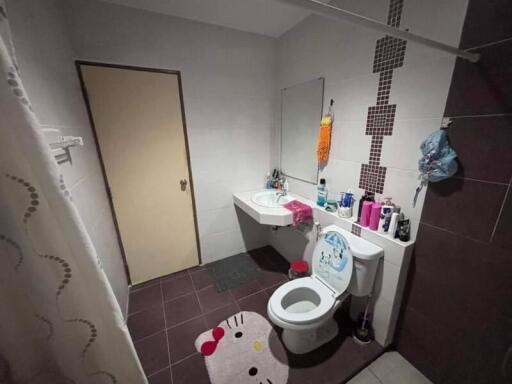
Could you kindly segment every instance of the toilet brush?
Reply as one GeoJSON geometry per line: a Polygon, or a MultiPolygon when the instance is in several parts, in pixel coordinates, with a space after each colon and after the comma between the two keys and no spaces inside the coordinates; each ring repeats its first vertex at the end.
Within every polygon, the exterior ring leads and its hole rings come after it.
{"type": "Polygon", "coordinates": [[[364,313],[362,318],[355,329],[353,333],[353,339],[358,343],[363,345],[368,344],[372,341],[371,331],[369,326],[369,319],[368,312],[370,303],[371,295],[368,295],[367,301],[364,313]]]}

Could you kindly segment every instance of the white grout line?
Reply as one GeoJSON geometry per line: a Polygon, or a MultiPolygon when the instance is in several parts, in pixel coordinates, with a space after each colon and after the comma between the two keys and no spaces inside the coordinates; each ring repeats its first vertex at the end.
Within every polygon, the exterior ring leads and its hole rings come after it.
{"type": "MultiPolygon", "coordinates": [[[[165,307],[163,299],[164,298],[163,291],[162,282],[160,279],[159,284],[160,282],[160,287],[162,306],[162,310],[164,318],[164,324],[165,330],[164,328],[166,339],[167,348],[168,356],[168,361],[170,366],[171,362],[170,349],[167,327],[167,324],[165,312],[165,307]]],[[[173,377],[172,369],[170,368],[171,379],[171,383],[173,381],[172,377],[173,377]]]]}
{"type": "Polygon", "coordinates": [[[501,217],[503,211],[509,194],[512,182],[512,178],[510,178],[508,186],[502,202],[499,213],[498,213],[496,221],[491,234],[489,242],[492,243],[493,239],[501,217]]]}
{"type": "Polygon", "coordinates": [[[379,376],[369,367],[371,366],[367,366],[367,368],[369,372],[379,383],[384,384],[381,380],[379,376]]]}
{"type": "Polygon", "coordinates": [[[505,182],[499,182],[484,180],[471,178],[467,177],[453,176],[454,179],[465,180],[476,182],[484,183],[489,184],[499,185],[503,185],[504,186],[509,184],[505,182]]]}
{"type": "Polygon", "coordinates": [[[170,365],[166,366],[166,367],[159,370],[151,374],[146,376],[146,378],[149,378],[158,374],[168,369],[170,370],[171,366],[172,365],[170,365]]]}
{"type": "Polygon", "coordinates": [[[450,234],[454,236],[466,239],[482,244],[489,244],[489,242],[487,241],[476,239],[472,237],[467,236],[444,228],[421,221],[420,220],[420,224],[425,226],[439,230],[450,234]]]}
{"type": "MultiPolygon", "coordinates": [[[[202,315],[203,314],[204,314],[203,308],[199,299],[199,297],[196,290],[194,288],[193,291],[193,292],[195,296],[199,306],[202,315]]],[[[190,270],[187,270],[188,275],[189,277],[192,281],[193,289],[194,287],[193,281],[192,279],[190,270]]]]}
{"type": "Polygon", "coordinates": [[[171,364],[171,367],[176,365],[186,360],[199,354],[198,352],[193,352],[193,353],[188,355],[181,359],[171,364]]]}

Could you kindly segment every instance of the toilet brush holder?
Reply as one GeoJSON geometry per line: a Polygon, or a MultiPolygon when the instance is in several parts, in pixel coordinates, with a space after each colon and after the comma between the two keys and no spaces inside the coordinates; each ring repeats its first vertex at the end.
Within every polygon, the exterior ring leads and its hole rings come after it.
{"type": "Polygon", "coordinates": [[[365,310],[359,317],[356,327],[353,332],[353,338],[357,343],[362,345],[366,345],[372,342],[373,338],[373,330],[371,324],[370,314],[368,313],[370,301],[370,297],[369,297],[366,305],[365,310]]]}

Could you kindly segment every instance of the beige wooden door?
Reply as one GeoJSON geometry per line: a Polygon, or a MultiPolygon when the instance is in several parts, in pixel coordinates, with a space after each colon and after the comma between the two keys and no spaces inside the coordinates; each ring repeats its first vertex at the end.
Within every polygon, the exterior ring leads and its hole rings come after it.
{"type": "Polygon", "coordinates": [[[132,282],[136,284],[199,264],[194,211],[190,186],[186,142],[183,125],[178,74],[81,64],[80,68],[101,155],[121,239],[132,282]]]}

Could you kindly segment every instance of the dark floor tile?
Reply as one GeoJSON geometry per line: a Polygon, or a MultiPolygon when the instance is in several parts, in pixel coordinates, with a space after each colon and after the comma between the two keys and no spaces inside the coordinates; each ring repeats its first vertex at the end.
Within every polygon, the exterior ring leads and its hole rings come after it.
{"type": "Polygon", "coordinates": [[[130,292],[129,299],[129,313],[137,312],[141,310],[149,308],[153,306],[162,304],[162,296],[160,284],[156,284],[133,291],[135,292],[130,292]]]}
{"type": "Polygon", "coordinates": [[[169,329],[168,332],[168,337],[171,359],[171,363],[174,363],[188,356],[197,352],[194,343],[197,337],[202,333],[207,330],[207,326],[203,317],[200,317],[169,329]]]}
{"type": "Polygon", "coordinates": [[[148,376],[164,368],[170,364],[169,361],[167,339],[166,332],[163,331],[155,335],[146,338],[134,343],[138,355],[143,368],[147,376],[148,376]]]}
{"type": "Polygon", "coordinates": [[[172,384],[171,370],[170,367],[167,368],[149,377],[148,376],[148,380],[149,384],[172,384]]]}
{"type": "Polygon", "coordinates": [[[237,300],[257,292],[262,290],[263,289],[256,280],[252,280],[243,284],[236,288],[231,289],[231,292],[234,298],[237,300]]]}
{"type": "Polygon", "coordinates": [[[508,186],[463,179],[453,178],[435,183],[430,183],[426,196],[422,216],[422,222],[442,228],[476,240],[489,241],[508,186]]]}
{"type": "Polygon", "coordinates": [[[461,48],[466,49],[512,37],[512,2],[509,0],[471,0],[469,2],[460,43],[461,48]]]}
{"type": "Polygon", "coordinates": [[[203,316],[205,320],[208,329],[213,328],[219,325],[223,321],[236,314],[240,312],[239,307],[234,303],[228,305],[213,311],[203,316]]]}
{"type": "Polygon", "coordinates": [[[508,183],[512,174],[512,115],[507,116],[495,116],[460,118],[454,119],[448,131],[450,143],[457,154],[459,165],[457,176],[495,182],[508,183]]]}
{"type": "Polygon", "coordinates": [[[172,366],[173,384],[210,384],[208,373],[204,362],[204,358],[199,354],[188,358],[175,365],[172,366]]]}
{"type": "Polygon", "coordinates": [[[214,286],[212,286],[197,292],[198,297],[200,302],[203,313],[206,313],[226,305],[231,302],[234,302],[234,298],[232,296],[229,291],[218,292],[214,286]]]}
{"type": "Polygon", "coordinates": [[[283,284],[281,283],[278,284],[273,286],[269,288],[265,289],[265,291],[264,291],[269,298],[270,298],[275,291],[283,284]]]}
{"type": "Polygon", "coordinates": [[[262,270],[260,275],[257,279],[258,283],[264,288],[268,288],[284,282],[288,280],[288,278],[286,274],[282,271],[281,271],[262,270]]]}
{"type": "Polygon", "coordinates": [[[194,287],[196,290],[200,290],[210,286],[213,285],[213,284],[206,269],[203,269],[196,272],[190,273],[190,275],[192,279],[194,287]]]}
{"type": "Polygon", "coordinates": [[[376,341],[371,342],[370,344],[365,345],[361,345],[357,344],[352,338],[352,342],[356,345],[359,356],[360,354],[365,362],[370,362],[376,359],[383,353],[384,349],[383,347],[379,345],[376,341]]]}
{"type": "Polygon", "coordinates": [[[239,308],[243,311],[250,311],[255,312],[267,318],[267,305],[269,298],[264,292],[260,292],[239,300],[238,301],[239,308]]]}
{"type": "Polygon", "coordinates": [[[162,286],[164,301],[168,301],[183,295],[191,292],[194,290],[190,276],[187,274],[167,279],[162,281],[162,286]]]}
{"type": "Polygon", "coordinates": [[[512,188],[509,188],[509,190],[500,215],[497,224],[492,241],[493,244],[504,249],[508,250],[512,250],[512,188]]]}
{"type": "Polygon", "coordinates": [[[251,258],[256,264],[259,268],[264,269],[268,269],[272,267],[274,265],[275,261],[273,260],[274,256],[269,253],[265,252],[261,249],[255,249],[257,250],[253,250],[248,253],[251,258]]]}
{"type": "Polygon", "coordinates": [[[158,305],[128,316],[127,324],[132,338],[135,341],[147,336],[157,333],[157,332],[165,329],[165,323],[162,305],[158,305]]]}
{"type": "Polygon", "coordinates": [[[288,354],[289,363],[290,369],[288,382],[306,384],[327,383],[332,384],[345,382],[357,372],[365,366],[366,362],[357,351],[360,347],[354,344],[350,337],[339,335],[336,338],[316,350],[304,355],[298,355],[288,354]]]}
{"type": "Polygon", "coordinates": [[[512,39],[510,41],[478,49],[473,52],[481,53],[481,58],[476,64],[459,58],[456,63],[445,110],[445,116],[470,116],[479,115],[512,113],[512,39]]]}
{"type": "Polygon", "coordinates": [[[178,271],[165,276],[161,277],[161,280],[164,281],[175,278],[184,276],[189,274],[189,270],[187,269],[179,271],[178,271]]]}
{"type": "Polygon", "coordinates": [[[140,289],[145,288],[156,285],[160,284],[161,278],[157,278],[145,282],[130,286],[130,293],[131,293],[140,289]]]}
{"type": "Polygon", "coordinates": [[[199,265],[192,267],[188,269],[187,268],[188,273],[194,273],[202,270],[206,268],[205,267],[204,265],[199,265]]]}
{"type": "Polygon", "coordinates": [[[201,314],[201,310],[195,294],[191,293],[181,297],[165,303],[164,305],[166,321],[167,327],[171,327],[178,324],[189,320],[201,314]]]}

